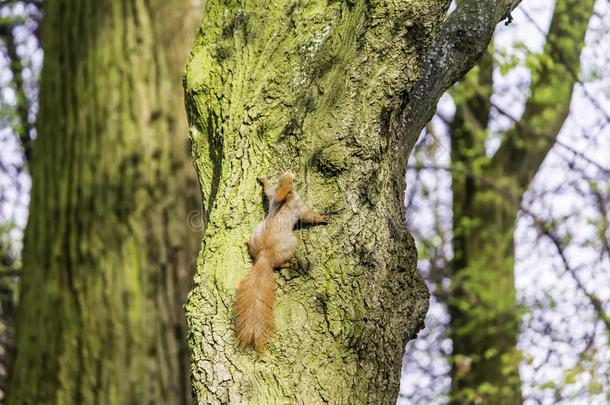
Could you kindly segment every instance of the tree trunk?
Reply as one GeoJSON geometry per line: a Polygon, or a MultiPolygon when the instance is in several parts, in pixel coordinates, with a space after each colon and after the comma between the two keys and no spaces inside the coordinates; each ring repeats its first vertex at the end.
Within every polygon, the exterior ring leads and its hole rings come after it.
{"type": "Polygon", "coordinates": [[[498,18],[515,5],[515,1],[489,2],[480,8],[475,1],[465,1],[465,9],[478,13],[457,12],[442,25],[449,1],[403,2],[248,2],[210,0],[186,73],[185,84],[193,150],[204,201],[204,235],[194,285],[187,305],[194,392],[199,404],[342,403],[393,403],[397,396],[402,354],[407,340],[418,332],[428,304],[428,293],[416,269],[416,253],[412,239],[405,228],[403,211],[405,166],[410,148],[433,112],[441,93],[473,64],[488,41],[498,18]],[[253,228],[263,217],[262,191],[255,181],[258,175],[277,175],[288,168],[296,174],[297,187],[315,209],[332,217],[328,225],[298,229],[297,266],[279,271],[275,313],[277,328],[264,356],[235,348],[233,299],[240,280],[253,264],[245,246],[253,228]],[[459,36],[461,25],[470,23],[469,34],[459,36]],[[447,45],[466,40],[467,44],[457,47],[447,45]]]}
{"type": "Polygon", "coordinates": [[[465,97],[458,102],[455,116],[450,129],[452,144],[453,237],[452,290],[448,301],[451,318],[450,333],[453,342],[452,399],[457,403],[472,401],[493,404],[521,404],[522,400],[519,367],[521,356],[517,344],[520,322],[514,282],[514,252],[513,235],[522,197],[554,143],[568,114],[573,90],[578,78],[580,56],[589,20],[593,13],[594,0],[557,0],[544,51],[546,58],[539,71],[532,71],[533,80],[523,116],[504,136],[504,140],[496,154],[490,158],[485,155],[485,140],[491,104],[493,64],[491,54],[486,53],[479,63],[478,78],[465,84],[465,97]]]}
{"type": "Polygon", "coordinates": [[[45,3],[42,46],[46,55],[41,79],[40,110],[31,166],[32,188],[29,223],[26,229],[22,286],[17,325],[16,352],[10,380],[8,404],[183,404],[189,402],[188,357],[185,351],[182,306],[190,281],[198,235],[186,228],[188,213],[197,207],[198,194],[195,177],[189,160],[180,76],[196,28],[197,14],[187,0],[159,1],[61,0],[45,3]]]}
{"type": "MultiPolygon", "coordinates": [[[[452,286],[448,304],[451,319],[450,334],[453,345],[452,384],[451,400],[454,404],[471,403],[483,400],[490,404],[522,404],[519,373],[520,356],[516,346],[520,322],[514,283],[514,257],[513,236],[517,212],[518,202],[502,194],[491,184],[481,182],[476,175],[466,174],[460,170],[453,170],[452,175],[453,203],[453,239],[452,286]]],[[[456,169],[465,165],[470,168],[472,162],[484,155],[483,144],[477,141],[478,134],[464,118],[465,110],[476,113],[478,118],[486,121],[489,109],[472,99],[467,103],[458,106],[451,128],[452,150],[452,161],[456,169]]],[[[505,177],[503,187],[515,183],[514,178],[505,177]]]]}

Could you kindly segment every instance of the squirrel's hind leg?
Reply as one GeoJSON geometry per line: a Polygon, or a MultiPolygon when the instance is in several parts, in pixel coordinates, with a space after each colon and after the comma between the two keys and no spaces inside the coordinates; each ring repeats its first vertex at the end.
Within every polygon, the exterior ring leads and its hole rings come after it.
{"type": "Polygon", "coordinates": [[[279,268],[290,268],[296,265],[297,262],[295,258],[293,257],[283,262],[285,263],[280,264],[279,268]]]}

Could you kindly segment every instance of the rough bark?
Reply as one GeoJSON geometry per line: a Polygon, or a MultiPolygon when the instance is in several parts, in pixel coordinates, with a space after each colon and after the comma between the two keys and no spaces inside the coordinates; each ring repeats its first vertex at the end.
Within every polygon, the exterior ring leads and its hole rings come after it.
{"type": "Polygon", "coordinates": [[[267,404],[272,403],[392,403],[396,400],[402,356],[406,341],[418,332],[428,304],[428,293],[416,269],[416,251],[404,224],[403,207],[406,159],[412,144],[431,114],[441,93],[463,73],[444,63],[454,61],[461,67],[474,64],[491,36],[499,8],[507,11],[515,2],[482,2],[493,11],[484,25],[490,32],[465,48],[444,48],[443,58],[435,59],[432,50],[460,40],[451,29],[461,22],[451,17],[442,24],[449,2],[444,0],[401,2],[356,1],[342,2],[315,1],[306,3],[289,1],[240,3],[232,1],[210,0],[184,79],[194,155],[204,202],[204,234],[194,286],[187,305],[194,393],[200,404],[231,403],[267,404]],[[297,266],[280,271],[276,316],[277,328],[265,356],[237,350],[235,343],[233,301],[239,281],[252,264],[245,245],[255,224],[263,218],[262,192],[256,182],[256,176],[276,174],[289,168],[296,174],[297,186],[315,209],[332,217],[328,225],[298,229],[297,266]],[[431,86],[425,103],[418,106],[415,102],[425,86],[431,86]],[[439,62],[444,64],[426,77],[430,64],[439,62]]]}
{"type": "Polygon", "coordinates": [[[491,160],[485,156],[484,131],[488,126],[492,91],[492,60],[488,52],[479,63],[477,77],[465,92],[467,96],[458,104],[450,130],[452,142],[453,238],[452,289],[448,303],[451,317],[450,332],[453,344],[452,399],[455,403],[478,401],[493,404],[521,404],[522,400],[519,373],[520,354],[517,347],[520,319],[514,284],[514,255],[513,234],[521,199],[555,141],[568,114],[573,88],[578,79],[579,61],[589,20],[593,11],[593,1],[557,0],[544,52],[549,61],[538,71],[534,71],[529,98],[523,115],[507,133],[501,147],[491,160]]]}
{"type": "Polygon", "coordinates": [[[197,10],[186,0],[158,1],[61,0],[45,3],[43,34],[44,63],[41,80],[40,107],[36,139],[31,162],[32,188],[29,220],[25,234],[23,276],[17,324],[16,349],[8,396],[9,404],[147,404],[151,403],[182,404],[189,402],[188,357],[185,349],[182,305],[188,288],[198,235],[186,228],[188,213],[198,205],[195,175],[189,160],[180,76],[195,32],[197,10]]]}

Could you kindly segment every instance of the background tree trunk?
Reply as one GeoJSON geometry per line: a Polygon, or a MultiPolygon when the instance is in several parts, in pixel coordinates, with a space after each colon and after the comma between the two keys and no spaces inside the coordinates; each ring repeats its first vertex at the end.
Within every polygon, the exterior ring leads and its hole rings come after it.
{"type": "Polygon", "coordinates": [[[416,269],[416,254],[413,242],[404,225],[403,205],[407,156],[422,127],[428,122],[443,91],[474,64],[490,39],[495,23],[518,2],[514,1],[467,1],[443,23],[449,1],[403,2],[241,2],[210,0],[186,74],[185,83],[194,154],[204,201],[204,236],[194,285],[187,307],[194,390],[198,403],[392,403],[396,400],[402,356],[406,341],[418,332],[428,304],[428,293],[416,269]],[[298,230],[297,266],[280,272],[276,315],[277,327],[265,357],[235,349],[233,299],[239,281],[252,264],[245,245],[255,224],[263,219],[262,191],[255,181],[258,175],[276,175],[289,168],[296,172],[297,186],[314,208],[331,216],[330,224],[298,230]]]}
{"type": "MultiPolygon", "coordinates": [[[[469,175],[457,168],[476,167],[476,160],[485,156],[484,145],[480,140],[480,127],[465,118],[473,113],[486,126],[490,105],[480,98],[474,98],[457,107],[455,116],[450,128],[452,143],[451,156],[455,169],[452,173],[453,207],[453,237],[452,286],[448,301],[450,317],[450,335],[453,344],[452,383],[452,400],[457,404],[468,403],[477,398],[486,398],[493,404],[522,404],[518,366],[521,359],[516,346],[520,323],[520,314],[517,306],[514,279],[514,255],[513,238],[518,202],[497,191],[500,183],[482,183],[476,175],[469,175]]],[[[491,78],[491,55],[487,53],[479,65],[481,83],[491,84],[483,78],[491,78]]],[[[498,177],[498,182],[503,180],[502,187],[514,187],[514,177],[498,177]]],[[[485,172],[492,179],[494,174],[485,172]]]]}
{"type": "Polygon", "coordinates": [[[522,197],[554,143],[568,114],[574,86],[578,80],[580,57],[589,21],[593,13],[594,0],[557,0],[539,69],[532,72],[532,83],[524,114],[505,135],[497,153],[491,158],[486,156],[485,148],[493,90],[493,63],[491,53],[487,52],[462,88],[463,95],[456,104],[456,113],[450,128],[452,146],[453,238],[452,288],[448,303],[451,317],[450,334],[453,343],[452,398],[458,403],[477,398],[492,404],[522,404],[519,368],[521,357],[517,345],[520,323],[514,280],[514,256],[513,235],[522,197]]]}
{"type": "Polygon", "coordinates": [[[188,0],[157,1],[59,0],[45,3],[42,47],[45,53],[41,84],[38,132],[31,161],[32,187],[29,223],[26,229],[22,286],[17,328],[16,349],[7,402],[14,404],[107,404],[148,403],[183,404],[190,401],[182,312],[183,299],[189,284],[197,236],[186,227],[188,213],[197,206],[196,182],[188,155],[180,76],[195,30],[198,15],[188,0]]]}

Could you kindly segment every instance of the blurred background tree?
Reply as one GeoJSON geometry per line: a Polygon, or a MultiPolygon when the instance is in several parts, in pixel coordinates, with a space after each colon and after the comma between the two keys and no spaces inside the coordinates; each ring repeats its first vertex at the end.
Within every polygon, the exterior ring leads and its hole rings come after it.
{"type": "MultiPolygon", "coordinates": [[[[115,1],[64,1],[44,2],[43,28],[39,29],[43,9],[40,1],[1,1],[0,5],[2,50],[2,166],[4,207],[20,207],[28,203],[17,192],[29,192],[28,173],[33,179],[22,261],[19,256],[25,212],[3,211],[2,252],[11,274],[21,274],[17,327],[9,378],[8,403],[190,403],[190,394],[183,305],[190,284],[199,235],[187,226],[187,217],[199,207],[196,180],[188,153],[187,130],[180,77],[193,40],[202,4],[188,0],[147,2],[115,1]],[[40,114],[37,114],[37,74],[41,58],[38,39],[45,53],[40,82],[40,114]]],[[[2,310],[7,319],[3,342],[11,346],[13,315],[2,310]]],[[[2,294],[7,277],[2,277],[2,294]]]]}
{"type": "Polygon", "coordinates": [[[529,403],[555,403],[587,399],[604,404],[610,394],[610,384],[604,360],[608,355],[608,310],[610,256],[608,226],[608,190],[610,143],[610,107],[607,62],[608,7],[607,2],[561,0],[536,5],[525,2],[514,14],[515,22],[497,35],[496,43],[459,85],[454,87],[412,155],[408,182],[412,187],[407,198],[412,229],[420,246],[420,266],[435,296],[422,338],[412,343],[405,360],[403,396],[411,402],[516,404],[524,399],[529,403]],[[525,30],[527,38],[507,40],[508,31],[525,30]],[[533,33],[544,40],[537,51],[533,33]],[[588,27],[587,53],[581,55],[588,27]],[[515,268],[525,282],[515,282],[515,268]],[[548,31],[540,25],[548,17],[548,31]]]}

